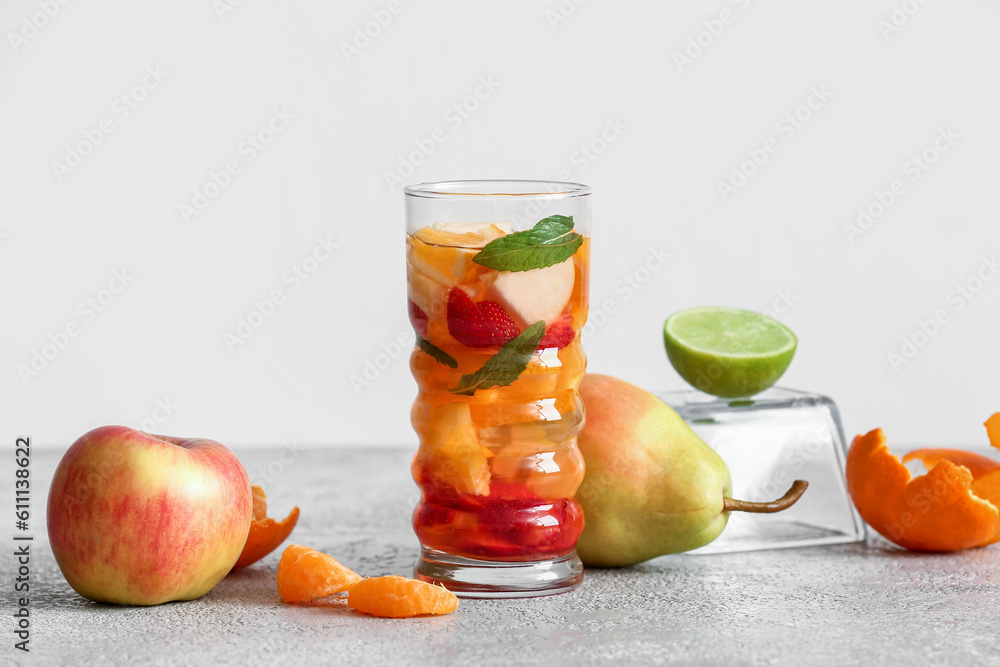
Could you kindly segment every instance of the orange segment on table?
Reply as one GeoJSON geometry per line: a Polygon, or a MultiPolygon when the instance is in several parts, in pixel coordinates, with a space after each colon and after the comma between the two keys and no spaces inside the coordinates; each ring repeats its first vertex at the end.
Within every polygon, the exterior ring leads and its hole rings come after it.
{"type": "Polygon", "coordinates": [[[286,602],[307,602],[314,599],[345,592],[353,584],[361,580],[361,576],[341,564],[331,556],[301,545],[293,544],[286,548],[280,560],[277,575],[277,586],[280,597],[286,602]]]}
{"type": "Polygon", "coordinates": [[[284,602],[310,602],[319,598],[346,592],[348,605],[355,610],[374,616],[397,618],[451,613],[457,609],[459,601],[455,595],[443,587],[395,575],[370,578],[363,578],[329,555],[301,545],[290,545],[283,554],[278,568],[277,583],[279,594],[284,602]]]}
{"type": "Polygon", "coordinates": [[[365,579],[351,586],[348,595],[348,605],[354,609],[374,616],[394,618],[405,618],[422,615],[438,615],[450,613],[457,609],[459,602],[457,597],[445,588],[420,581],[393,575],[365,579]]]}

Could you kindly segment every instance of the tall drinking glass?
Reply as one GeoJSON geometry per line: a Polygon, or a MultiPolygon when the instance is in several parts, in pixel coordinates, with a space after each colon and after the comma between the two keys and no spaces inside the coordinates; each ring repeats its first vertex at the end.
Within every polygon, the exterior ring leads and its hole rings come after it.
{"type": "Polygon", "coordinates": [[[408,310],[417,337],[410,365],[419,390],[410,417],[421,444],[412,462],[412,474],[422,493],[412,521],[423,551],[414,571],[419,579],[439,583],[464,597],[527,597],[568,591],[580,584],[584,572],[574,549],[585,519],[574,496],[583,478],[584,464],[576,442],[585,417],[578,391],[587,363],[579,337],[588,313],[590,230],[590,188],[581,184],[537,181],[498,180],[430,183],[406,187],[408,310]]]}

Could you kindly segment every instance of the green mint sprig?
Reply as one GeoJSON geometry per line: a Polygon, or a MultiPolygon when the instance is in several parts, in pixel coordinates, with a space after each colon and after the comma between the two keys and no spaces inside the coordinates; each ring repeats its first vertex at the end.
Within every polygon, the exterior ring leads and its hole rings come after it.
{"type": "Polygon", "coordinates": [[[506,235],[490,242],[477,254],[472,258],[474,262],[491,269],[516,272],[546,267],[561,263],[573,255],[583,242],[583,236],[573,231],[573,216],[553,215],[538,222],[531,229],[506,235]]]}
{"type": "Polygon", "coordinates": [[[437,361],[453,369],[458,367],[456,359],[440,348],[418,334],[416,334],[416,341],[419,348],[437,361]]]}
{"type": "Polygon", "coordinates": [[[541,320],[531,325],[515,338],[509,341],[478,370],[473,373],[463,375],[458,384],[451,392],[460,395],[471,396],[479,389],[507,386],[513,383],[527,367],[545,331],[545,321],[541,320]]]}

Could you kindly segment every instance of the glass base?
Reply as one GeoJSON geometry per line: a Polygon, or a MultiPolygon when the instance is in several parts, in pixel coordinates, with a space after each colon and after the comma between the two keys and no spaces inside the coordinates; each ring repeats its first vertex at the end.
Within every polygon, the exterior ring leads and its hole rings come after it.
{"type": "Polygon", "coordinates": [[[469,559],[423,547],[421,555],[414,568],[415,579],[442,585],[459,597],[466,598],[525,598],[552,595],[572,591],[580,585],[583,579],[583,565],[575,553],[551,560],[523,562],[501,562],[469,559]]]}
{"type": "Polygon", "coordinates": [[[846,489],[844,467],[847,448],[836,404],[825,396],[781,388],[771,388],[754,397],[743,399],[723,399],[692,390],[656,394],[679,413],[696,433],[726,461],[732,476],[734,498],[751,501],[768,501],[782,496],[796,478],[809,481],[809,487],[797,504],[785,511],[774,514],[749,514],[733,512],[722,535],[709,544],[688,554],[722,553],[855,542],[865,540],[865,530],[846,489]]]}

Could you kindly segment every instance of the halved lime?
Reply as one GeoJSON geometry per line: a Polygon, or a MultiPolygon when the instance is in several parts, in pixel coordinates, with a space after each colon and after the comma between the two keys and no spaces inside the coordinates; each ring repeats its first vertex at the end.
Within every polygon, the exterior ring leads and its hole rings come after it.
{"type": "Polygon", "coordinates": [[[696,389],[721,397],[735,398],[752,396],[772,386],[789,366],[797,346],[797,338],[788,328],[770,317],[751,311],[722,307],[699,307],[679,311],[668,317],[664,325],[664,339],[668,358],[679,374],[696,389]]]}

